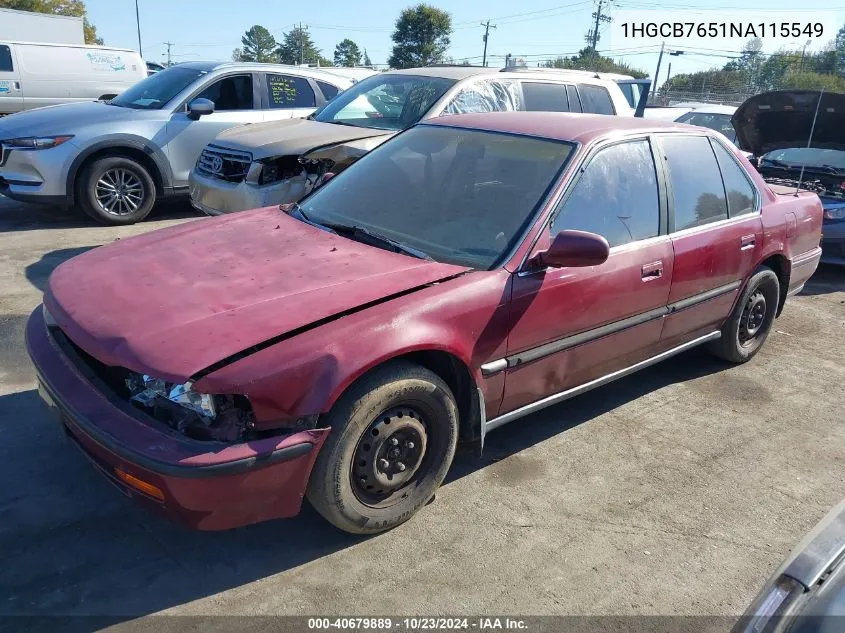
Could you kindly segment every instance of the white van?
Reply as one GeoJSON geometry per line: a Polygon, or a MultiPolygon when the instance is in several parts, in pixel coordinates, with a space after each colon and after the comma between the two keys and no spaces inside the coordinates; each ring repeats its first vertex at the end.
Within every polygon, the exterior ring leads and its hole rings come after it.
{"type": "Polygon", "coordinates": [[[129,49],[108,48],[96,46],[0,41],[0,116],[28,109],[63,103],[111,98],[147,76],[147,67],[138,53],[129,49]]]}

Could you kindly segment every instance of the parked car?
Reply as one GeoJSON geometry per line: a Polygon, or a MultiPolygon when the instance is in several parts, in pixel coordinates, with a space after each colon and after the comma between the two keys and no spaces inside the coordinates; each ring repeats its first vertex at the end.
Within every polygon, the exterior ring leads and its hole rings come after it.
{"type": "Polygon", "coordinates": [[[137,500],[200,529],[220,529],[298,513],[304,494],[324,518],[355,534],[384,531],[406,520],[431,499],[449,468],[458,440],[482,442],[493,429],[703,343],[728,362],[745,363],[761,348],[788,295],[799,290],[815,269],[820,255],[821,204],[814,193],[778,197],[725,139],[711,130],[618,117],[515,112],[452,116],[426,120],[387,142],[297,204],[191,222],[102,246],[61,264],[49,278],[42,305],[31,314],[25,334],[44,400],[60,414],[61,426],[111,481],[137,500]]]}
{"type": "Polygon", "coordinates": [[[737,108],[732,106],[707,104],[696,108],[689,111],[674,119],[675,122],[710,128],[721,133],[733,143],[736,143],[736,133],[731,122],[731,118],[737,108]]]}
{"type": "Polygon", "coordinates": [[[27,202],[56,204],[67,207],[77,204],[89,215],[103,224],[130,224],[146,218],[157,198],[188,193],[188,174],[204,146],[220,132],[237,125],[307,116],[336,92],[352,85],[352,80],[314,70],[280,65],[199,62],[180,64],[151,75],[109,101],[77,103],[20,113],[0,120],[0,194],[27,202]]]}
{"type": "Polygon", "coordinates": [[[845,501],[829,512],[795,548],[767,582],[759,594],[733,628],[731,633],[835,633],[841,630],[841,622],[845,609],[845,533],[845,501]]]}
{"type": "Polygon", "coordinates": [[[845,266],[845,134],[845,93],[803,91],[774,91],[751,97],[739,107],[733,118],[739,146],[752,154],[757,168],[767,182],[784,185],[790,193],[799,188],[816,192],[821,199],[824,209],[822,252],[821,262],[845,266]]]}
{"type": "Polygon", "coordinates": [[[191,201],[198,210],[213,215],[296,201],[317,186],[327,174],[336,174],[392,136],[421,120],[427,120],[446,114],[523,110],[568,111],[633,116],[633,111],[617,84],[582,73],[503,71],[488,68],[459,66],[442,66],[384,72],[363,80],[307,120],[268,123],[223,133],[205,148],[190,176],[191,201]]]}
{"type": "Polygon", "coordinates": [[[36,43],[12,41],[0,41],[0,116],[45,106],[82,101],[105,100],[112,98],[147,76],[146,65],[137,52],[127,49],[80,45],[36,43]]]}
{"type": "Polygon", "coordinates": [[[147,61],[146,63],[147,71],[147,75],[151,75],[166,69],[167,66],[154,62],[147,61]]]}

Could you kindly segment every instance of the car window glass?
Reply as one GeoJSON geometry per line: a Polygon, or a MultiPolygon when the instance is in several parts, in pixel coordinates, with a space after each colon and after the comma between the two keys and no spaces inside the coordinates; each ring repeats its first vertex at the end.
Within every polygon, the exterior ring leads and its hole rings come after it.
{"type": "Polygon", "coordinates": [[[607,90],[604,87],[587,84],[579,84],[579,92],[581,99],[584,112],[611,115],[616,113],[607,90]]]}
{"type": "Polygon", "coordinates": [[[486,80],[472,83],[459,91],[445,108],[442,114],[456,114],[510,111],[522,110],[518,82],[498,80],[486,80]]]}
{"type": "Polygon", "coordinates": [[[569,103],[570,111],[579,113],[582,112],[582,108],[578,93],[574,85],[567,85],[566,88],[569,103]]]}
{"type": "Polygon", "coordinates": [[[564,230],[574,229],[592,232],[604,236],[612,247],[659,235],[659,204],[657,178],[653,159],[648,140],[640,140],[614,145],[598,152],[588,163],[552,224],[552,235],[564,230]]]}
{"type": "Polygon", "coordinates": [[[565,84],[530,82],[523,81],[522,85],[525,111],[538,111],[569,112],[569,106],[565,84]]]}
{"type": "Polygon", "coordinates": [[[311,108],[316,107],[316,98],[313,90],[308,80],[303,77],[267,73],[266,77],[270,109],[295,108],[311,108]]]}
{"type": "Polygon", "coordinates": [[[324,98],[328,101],[334,98],[339,92],[339,88],[333,85],[318,80],[317,82],[318,86],[323,94],[324,98]]]}
{"type": "Polygon", "coordinates": [[[216,111],[253,110],[253,88],[251,75],[240,75],[226,77],[215,82],[206,88],[194,98],[205,98],[214,102],[216,111]]]}
{"type": "Polygon", "coordinates": [[[717,157],[727,195],[728,209],[730,217],[735,217],[754,212],[755,208],[755,190],[739,166],[724,147],[716,141],[712,145],[717,157]]]}
{"type": "Polygon", "coordinates": [[[691,111],[676,119],[676,122],[705,127],[715,130],[723,134],[732,142],[736,142],[736,133],[731,121],[731,115],[727,114],[720,114],[691,111]]]}
{"type": "Polygon", "coordinates": [[[698,226],[727,218],[727,207],[722,179],[708,138],[701,136],[663,136],[662,142],[669,171],[669,180],[672,192],[674,213],[674,227],[675,231],[698,226]]]}
{"type": "Polygon", "coordinates": [[[11,72],[14,70],[13,67],[10,48],[9,46],[0,45],[0,72],[11,72]]]}

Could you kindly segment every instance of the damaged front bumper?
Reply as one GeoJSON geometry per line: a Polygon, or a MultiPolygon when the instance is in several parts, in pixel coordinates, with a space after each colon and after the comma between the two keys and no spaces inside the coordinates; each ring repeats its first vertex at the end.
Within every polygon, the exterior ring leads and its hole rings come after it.
{"type": "Polygon", "coordinates": [[[313,189],[315,179],[309,179],[303,176],[299,176],[266,185],[260,185],[247,181],[232,183],[199,174],[193,169],[189,177],[189,187],[191,202],[195,209],[212,216],[277,205],[297,201],[313,189]]]}
{"type": "Polygon", "coordinates": [[[63,430],[100,472],[122,492],[156,511],[200,530],[223,530],[270,519],[295,516],[299,511],[314,461],[328,433],[328,429],[308,430],[240,443],[198,441],[186,438],[114,396],[87,367],[60,330],[47,326],[40,305],[30,316],[26,331],[26,345],[36,369],[40,395],[57,417],[63,430]]]}

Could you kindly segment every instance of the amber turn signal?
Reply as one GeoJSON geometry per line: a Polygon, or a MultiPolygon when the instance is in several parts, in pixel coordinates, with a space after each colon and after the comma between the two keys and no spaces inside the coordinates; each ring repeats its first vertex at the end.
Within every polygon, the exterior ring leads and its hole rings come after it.
{"type": "Polygon", "coordinates": [[[117,477],[123,482],[129,486],[159,501],[164,502],[164,496],[163,491],[154,485],[144,481],[124,471],[118,467],[114,467],[114,471],[117,477]]]}

